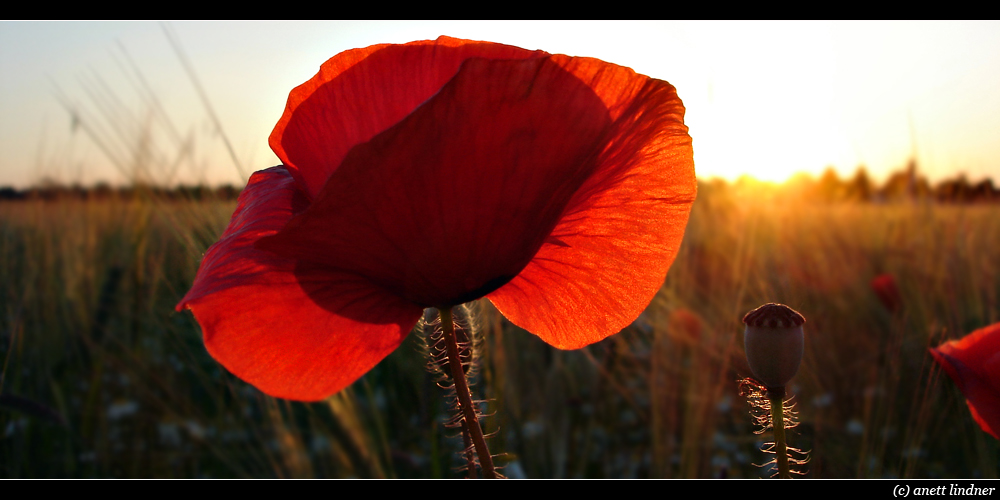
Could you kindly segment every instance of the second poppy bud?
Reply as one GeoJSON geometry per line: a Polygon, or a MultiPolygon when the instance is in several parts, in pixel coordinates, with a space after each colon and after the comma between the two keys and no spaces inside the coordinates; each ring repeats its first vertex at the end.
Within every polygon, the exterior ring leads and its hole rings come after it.
{"type": "Polygon", "coordinates": [[[745,349],[749,366],[755,377],[770,390],[779,390],[783,393],[784,387],[795,374],[800,366],[804,351],[804,335],[802,326],[806,319],[799,313],[784,304],[768,303],[746,314],[743,319],[746,328],[744,333],[745,349]]]}

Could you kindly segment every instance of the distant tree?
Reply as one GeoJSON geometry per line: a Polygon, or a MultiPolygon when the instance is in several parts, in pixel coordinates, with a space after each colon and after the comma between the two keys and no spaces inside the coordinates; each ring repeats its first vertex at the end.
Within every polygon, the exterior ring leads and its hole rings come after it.
{"type": "Polygon", "coordinates": [[[226,200],[236,200],[240,194],[241,190],[230,184],[225,185],[221,186],[216,189],[216,194],[219,199],[226,200]]]}
{"type": "Polygon", "coordinates": [[[960,173],[955,179],[946,179],[940,182],[934,190],[934,196],[937,201],[949,203],[962,203],[970,201],[973,189],[964,173],[960,173]]]}
{"type": "Polygon", "coordinates": [[[933,192],[926,178],[918,175],[917,164],[915,160],[911,159],[908,163],[905,170],[892,173],[882,188],[879,192],[880,197],[886,200],[895,201],[902,201],[906,200],[913,201],[930,197],[933,192]]]}
{"type": "Polygon", "coordinates": [[[914,195],[917,199],[926,200],[933,198],[933,189],[930,185],[929,181],[923,176],[917,176],[915,183],[914,195]]]}
{"type": "Polygon", "coordinates": [[[102,200],[106,200],[112,198],[115,194],[115,192],[111,186],[106,182],[97,182],[90,190],[90,195],[93,199],[102,200]]]}
{"type": "Polygon", "coordinates": [[[866,202],[871,201],[873,193],[873,186],[865,168],[862,164],[857,169],[855,175],[847,185],[847,197],[852,200],[866,202]]]}
{"type": "Polygon", "coordinates": [[[971,195],[972,201],[986,203],[1000,201],[1000,192],[995,188],[991,179],[987,178],[973,186],[971,195]]]}
{"type": "Polygon", "coordinates": [[[821,200],[828,202],[832,202],[841,201],[845,196],[845,187],[839,178],[834,168],[830,165],[824,172],[819,180],[817,187],[818,191],[818,195],[821,200]]]}
{"type": "Polygon", "coordinates": [[[25,198],[25,193],[22,192],[10,186],[4,186],[0,188],[0,200],[19,200],[25,198]]]}

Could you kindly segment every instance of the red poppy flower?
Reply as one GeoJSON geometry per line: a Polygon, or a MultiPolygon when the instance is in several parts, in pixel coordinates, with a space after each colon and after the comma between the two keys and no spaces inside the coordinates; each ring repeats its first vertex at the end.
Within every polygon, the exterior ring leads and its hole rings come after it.
{"type": "Polygon", "coordinates": [[[895,312],[901,308],[902,304],[902,299],[894,277],[890,274],[881,274],[872,279],[870,284],[872,289],[876,294],[881,303],[885,306],[888,311],[895,312]]]}
{"type": "Polygon", "coordinates": [[[697,344],[700,340],[703,328],[703,321],[699,315],[685,308],[679,308],[672,311],[668,317],[667,323],[670,332],[674,332],[673,338],[681,341],[686,344],[697,344]]]}
{"type": "Polygon", "coordinates": [[[1000,322],[975,331],[961,339],[947,342],[936,348],[931,348],[930,351],[936,362],[943,368],[965,396],[973,417],[983,430],[995,438],[1000,439],[1000,322]]]}
{"type": "Polygon", "coordinates": [[[376,46],[344,52],[327,61],[315,77],[292,91],[285,111],[269,139],[283,165],[255,173],[240,197],[229,228],[205,255],[193,287],[178,306],[191,308],[203,329],[207,350],[229,370],[270,395],[312,401],[330,395],[354,381],[400,345],[426,307],[448,307],[487,296],[508,319],[558,348],[579,348],[617,332],[634,320],[653,298],[677,252],[696,192],[691,142],[683,121],[684,108],[672,85],[596,59],[563,56],[502,45],[441,37],[437,40],[376,46]]]}

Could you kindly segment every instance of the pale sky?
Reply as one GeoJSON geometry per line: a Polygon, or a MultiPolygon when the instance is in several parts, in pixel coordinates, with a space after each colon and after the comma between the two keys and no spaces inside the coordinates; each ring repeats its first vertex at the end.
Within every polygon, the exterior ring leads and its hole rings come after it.
{"type": "Polygon", "coordinates": [[[281,114],[289,91],[313,76],[325,60],[344,50],[385,42],[400,43],[443,35],[498,42],[567,55],[597,57],[673,83],[686,106],[698,177],[735,178],[745,173],[767,180],[782,180],[798,170],[817,174],[830,165],[846,176],[862,163],[879,182],[915,154],[922,172],[933,181],[964,171],[973,182],[988,176],[1000,182],[1000,22],[801,22],[518,21],[258,22],[168,22],[166,26],[183,48],[243,170],[241,175],[159,22],[0,22],[0,173],[0,184],[22,187],[50,178],[65,182],[122,184],[135,174],[135,164],[148,165],[146,175],[158,181],[244,184],[246,174],[278,164],[266,141],[281,114]],[[146,85],[159,104],[144,99],[146,85]],[[74,121],[67,107],[77,110],[79,119],[74,121]]]}

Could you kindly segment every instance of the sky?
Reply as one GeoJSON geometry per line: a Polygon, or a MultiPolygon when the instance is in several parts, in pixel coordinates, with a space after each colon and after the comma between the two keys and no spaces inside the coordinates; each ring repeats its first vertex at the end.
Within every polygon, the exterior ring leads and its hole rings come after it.
{"type": "Polygon", "coordinates": [[[124,184],[137,177],[170,184],[244,184],[250,173],[279,163],[266,141],[283,110],[289,91],[313,76],[324,61],[342,51],[379,43],[402,43],[444,35],[496,42],[576,56],[596,57],[672,83],[685,104],[698,176],[731,179],[747,174],[763,180],[782,181],[798,171],[818,175],[830,165],[847,177],[863,164],[878,182],[916,157],[920,172],[934,182],[963,172],[971,181],[1000,177],[1000,22],[852,22],[476,21],[204,22],[0,22],[0,171],[0,186],[24,187],[45,182],[124,184]]]}

